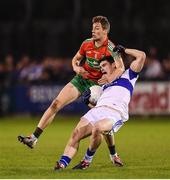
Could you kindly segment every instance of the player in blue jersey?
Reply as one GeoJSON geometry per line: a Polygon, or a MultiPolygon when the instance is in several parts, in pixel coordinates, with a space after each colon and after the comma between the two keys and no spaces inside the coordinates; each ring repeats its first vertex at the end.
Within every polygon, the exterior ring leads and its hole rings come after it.
{"type": "Polygon", "coordinates": [[[115,67],[113,58],[111,56],[103,58],[100,63],[101,69],[103,74],[105,74],[109,83],[103,86],[103,93],[99,99],[96,106],[90,110],[82,117],[75,130],[75,133],[77,130],[80,131],[71,135],[75,138],[70,138],[69,145],[70,148],[68,150],[67,145],[64,152],[59,161],[56,162],[55,170],[62,169],[66,167],[70,162],[73,157],[77,152],[80,140],[87,136],[91,135],[89,148],[88,148],[86,153],[82,161],[72,169],[86,169],[90,164],[97,149],[101,143],[103,134],[110,132],[110,131],[117,132],[122,125],[127,121],[129,117],[128,112],[128,107],[133,91],[137,78],[138,80],[139,73],[143,68],[146,56],[144,52],[138,50],[132,49],[125,49],[124,52],[129,55],[135,57],[135,60],[131,63],[129,68],[117,79],[113,81],[115,67]],[[81,121],[86,122],[87,126],[79,127],[81,121]]]}

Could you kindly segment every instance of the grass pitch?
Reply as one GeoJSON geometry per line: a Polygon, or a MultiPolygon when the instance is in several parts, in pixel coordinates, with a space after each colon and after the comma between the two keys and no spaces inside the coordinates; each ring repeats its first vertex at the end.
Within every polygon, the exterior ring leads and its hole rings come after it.
{"type": "Polygon", "coordinates": [[[40,138],[38,143],[35,149],[30,149],[18,142],[16,137],[20,134],[30,134],[36,126],[39,118],[23,117],[18,117],[0,118],[0,178],[20,179],[21,178],[39,178],[48,179],[53,178],[57,179],[66,178],[76,178],[81,179],[96,178],[105,179],[110,178],[114,179],[119,178],[146,178],[170,178],[170,117],[144,118],[131,118],[119,131],[116,135],[116,148],[125,165],[121,168],[115,167],[110,163],[108,150],[105,142],[104,141],[98,150],[90,167],[85,170],[72,170],[71,168],[80,161],[86,151],[89,141],[89,137],[81,142],[79,152],[68,167],[62,171],[54,173],[53,168],[55,161],[59,159],[62,154],[63,150],[72,130],[79,120],[79,116],[57,116],[56,121],[54,122],[48,127],[40,138]]]}

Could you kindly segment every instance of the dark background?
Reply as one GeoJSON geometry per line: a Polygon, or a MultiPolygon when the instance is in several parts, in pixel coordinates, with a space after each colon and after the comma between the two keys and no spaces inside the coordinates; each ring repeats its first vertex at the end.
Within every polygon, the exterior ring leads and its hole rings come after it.
{"type": "Polygon", "coordinates": [[[170,0],[135,0],[104,0],[106,1],[90,0],[0,0],[0,56],[2,57],[9,53],[10,53],[17,57],[25,53],[29,54],[33,57],[54,56],[61,57],[71,57],[75,54],[83,40],[91,36],[91,20],[93,16],[100,15],[107,16],[111,24],[110,38],[113,42],[120,43],[126,46],[139,48],[147,51],[150,46],[156,46],[159,50],[159,57],[163,58],[168,54],[170,45],[170,15],[169,11],[170,7],[170,0]]]}

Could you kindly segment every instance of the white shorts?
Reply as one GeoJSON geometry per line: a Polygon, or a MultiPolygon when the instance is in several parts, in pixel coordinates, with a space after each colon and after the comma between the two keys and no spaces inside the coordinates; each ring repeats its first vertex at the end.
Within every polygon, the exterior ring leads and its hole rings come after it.
{"type": "Polygon", "coordinates": [[[88,111],[83,117],[84,118],[90,122],[88,123],[91,123],[93,125],[97,122],[101,120],[106,119],[111,120],[113,124],[112,128],[113,132],[117,132],[123,124],[124,124],[120,114],[119,113],[119,112],[113,110],[107,107],[102,106],[100,107],[95,107],[88,111]]]}

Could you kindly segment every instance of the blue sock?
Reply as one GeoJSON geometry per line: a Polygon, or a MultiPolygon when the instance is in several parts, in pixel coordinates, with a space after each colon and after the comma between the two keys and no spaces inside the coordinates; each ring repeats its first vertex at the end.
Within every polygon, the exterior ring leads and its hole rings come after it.
{"type": "Polygon", "coordinates": [[[58,162],[62,163],[65,167],[67,167],[71,160],[72,159],[67,156],[61,156],[60,161],[58,162]]]}
{"type": "Polygon", "coordinates": [[[84,155],[84,159],[90,162],[91,162],[96,151],[90,151],[88,147],[85,157],[84,155]]]}

